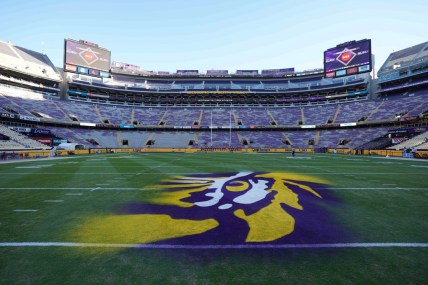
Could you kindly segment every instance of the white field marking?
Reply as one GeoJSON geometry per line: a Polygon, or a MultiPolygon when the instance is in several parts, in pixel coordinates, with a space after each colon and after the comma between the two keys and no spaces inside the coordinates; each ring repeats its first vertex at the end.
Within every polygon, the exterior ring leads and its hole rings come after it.
{"type": "Polygon", "coordinates": [[[58,242],[1,242],[0,247],[77,247],[100,248],[126,248],[149,249],[206,249],[210,250],[223,249],[305,249],[328,248],[371,248],[375,247],[384,248],[392,248],[396,247],[401,248],[428,248],[428,243],[337,243],[291,244],[264,244],[220,245],[213,244],[201,245],[184,245],[162,244],[119,244],[97,243],[58,242]]]}
{"type": "Polygon", "coordinates": [[[310,157],[285,157],[288,159],[313,159],[310,157]]]}
{"type": "MultiPolygon", "coordinates": [[[[163,164],[164,165],[150,166],[142,166],[142,168],[150,169],[167,168],[184,168],[182,167],[184,166],[163,164]]],[[[111,166],[102,166],[94,165],[92,166],[88,165],[84,165],[86,166],[82,166],[82,168],[95,168],[99,169],[104,168],[111,168],[111,166]]],[[[76,168],[76,166],[72,165],[59,165],[55,168],[61,169],[70,168],[76,168]]],[[[128,165],[117,165],[116,168],[126,169],[129,168],[135,168],[135,166],[131,166],[127,164],[128,165]]],[[[202,168],[211,168],[214,166],[212,165],[195,165],[195,167],[202,168]]],[[[287,157],[285,158],[288,159],[301,159],[308,160],[308,159],[312,160],[312,158],[287,157]]],[[[377,165],[366,165],[363,167],[368,168],[378,168],[381,166],[377,165]]],[[[361,165],[348,165],[347,168],[357,168],[361,167],[361,165]]],[[[343,168],[343,166],[337,165],[329,165],[329,167],[343,168]]],[[[286,167],[292,168],[298,166],[290,165],[292,166],[288,166],[286,167]]],[[[18,168],[29,168],[27,167],[15,167],[18,168]]],[[[278,163],[283,160],[278,160],[279,161],[278,163]]],[[[368,164],[371,161],[367,161],[368,164]]],[[[317,164],[320,165],[322,164],[317,164]]],[[[419,166],[414,166],[417,167],[419,166]]]]}
{"type": "Polygon", "coordinates": [[[48,167],[56,165],[54,164],[43,164],[45,165],[40,165],[24,166],[16,167],[14,168],[23,169],[28,168],[32,168],[34,169],[48,167]]]}
{"type": "MultiPolygon", "coordinates": [[[[315,171],[319,170],[324,171],[328,173],[338,173],[336,172],[325,168],[314,166],[306,166],[306,167],[314,169],[315,171]]],[[[325,172],[324,174],[326,174],[325,172]]]]}
{"type": "Polygon", "coordinates": [[[131,155],[120,155],[122,156],[113,157],[109,157],[109,159],[117,159],[128,158],[132,158],[137,156],[131,155]]]}
{"type": "Polygon", "coordinates": [[[15,209],[14,212],[36,212],[39,210],[33,209],[15,209]]]}
{"type": "Polygon", "coordinates": [[[61,203],[65,201],[63,200],[44,200],[44,202],[53,203],[61,203]]]}
{"type": "Polygon", "coordinates": [[[143,191],[144,190],[162,190],[158,188],[116,188],[118,187],[112,188],[103,188],[99,187],[93,188],[54,188],[38,187],[34,188],[27,187],[23,188],[12,188],[8,187],[10,188],[0,188],[0,190],[79,190],[84,191],[82,190],[95,191],[92,189],[99,190],[116,190],[120,191],[124,190],[128,190],[132,191],[139,190],[143,191]]]}
{"type": "Polygon", "coordinates": [[[428,168],[428,166],[416,165],[409,165],[412,167],[424,168],[428,168]]]}
{"type": "Polygon", "coordinates": [[[336,190],[409,190],[424,191],[428,191],[428,188],[409,188],[403,187],[385,188],[375,188],[371,187],[363,188],[348,188],[342,187],[344,188],[329,188],[327,189],[336,190]]]}
{"type": "MultiPolygon", "coordinates": [[[[357,175],[411,175],[426,175],[426,173],[417,173],[413,172],[405,173],[402,172],[398,173],[384,172],[386,173],[372,173],[374,172],[366,173],[354,172],[348,173],[332,172],[328,175],[344,175],[348,174],[357,175]]],[[[161,172],[163,173],[157,172],[140,172],[135,175],[186,175],[205,174],[209,175],[214,173],[213,172],[209,173],[191,172],[161,172]]],[[[100,172],[92,173],[87,172],[81,173],[65,173],[63,172],[59,173],[55,173],[49,172],[51,173],[37,173],[37,175],[95,175],[124,175],[119,173],[98,173],[100,172]]],[[[10,172],[4,172],[0,174],[1,175],[22,175],[25,173],[20,172],[16,173],[10,172]]],[[[324,172],[311,172],[306,173],[298,173],[304,175],[312,175],[327,174],[324,172]]],[[[301,168],[305,167],[312,168],[314,167],[302,166],[296,166],[295,168],[301,168]]],[[[263,171],[266,172],[268,171],[263,171]]]]}
{"type": "MultiPolygon", "coordinates": [[[[124,188],[124,187],[120,188],[116,187],[112,188],[104,188],[100,187],[92,188],[45,188],[47,187],[39,188],[28,188],[30,187],[22,188],[14,188],[8,187],[10,188],[0,188],[0,190],[57,190],[61,191],[65,190],[96,191],[153,191],[157,191],[157,190],[161,191],[166,190],[161,188],[136,188],[128,187],[124,188]]],[[[419,188],[415,187],[416,188],[408,187],[378,187],[380,188],[372,187],[324,187],[328,190],[411,190],[424,191],[428,191],[428,188],[424,187],[419,188]]]]}
{"type": "Polygon", "coordinates": [[[64,195],[73,196],[80,196],[84,194],[80,193],[67,193],[64,195]]]}
{"type": "Polygon", "coordinates": [[[42,167],[36,166],[23,166],[21,167],[16,167],[14,168],[21,169],[38,169],[42,167]]]}

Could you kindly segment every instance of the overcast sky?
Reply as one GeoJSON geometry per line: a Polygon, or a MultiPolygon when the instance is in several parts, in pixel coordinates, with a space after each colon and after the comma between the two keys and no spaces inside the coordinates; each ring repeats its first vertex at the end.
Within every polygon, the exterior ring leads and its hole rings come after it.
{"type": "Polygon", "coordinates": [[[375,69],[379,68],[391,52],[428,41],[428,0],[388,1],[332,1],[244,0],[198,0],[177,1],[167,0],[142,1],[120,0],[110,1],[88,0],[84,1],[40,0],[2,0],[0,15],[0,40],[9,41],[16,45],[46,53],[56,66],[63,67],[64,38],[81,39],[96,43],[112,51],[112,60],[138,65],[147,70],[174,72],[178,69],[196,69],[202,71],[210,69],[228,69],[231,73],[238,69],[272,69],[293,67],[298,71],[323,67],[323,51],[340,43],[367,38],[372,40],[372,50],[376,58],[375,69]]]}

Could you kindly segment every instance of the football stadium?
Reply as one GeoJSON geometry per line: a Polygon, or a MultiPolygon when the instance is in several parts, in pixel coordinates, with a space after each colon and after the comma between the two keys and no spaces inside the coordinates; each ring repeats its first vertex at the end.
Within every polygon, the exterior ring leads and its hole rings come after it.
{"type": "Polygon", "coordinates": [[[426,284],[428,280],[428,178],[428,40],[396,51],[393,46],[385,61],[374,64],[374,38],[357,38],[315,51],[323,61],[323,66],[300,71],[298,67],[262,69],[180,69],[172,71],[151,71],[131,62],[116,61],[115,50],[84,39],[70,38],[65,33],[61,51],[63,62],[59,67],[44,53],[0,38],[0,283],[5,284],[426,284]]]}

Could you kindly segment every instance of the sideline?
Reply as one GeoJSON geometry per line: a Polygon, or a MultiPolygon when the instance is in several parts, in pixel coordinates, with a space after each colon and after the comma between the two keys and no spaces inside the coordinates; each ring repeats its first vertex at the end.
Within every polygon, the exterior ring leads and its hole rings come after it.
{"type": "Polygon", "coordinates": [[[32,158],[14,159],[4,160],[0,160],[0,164],[20,163],[29,162],[41,162],[53,160],[72,159],[88,157],[93,157],[90,155],[76,155],[72,156],[64,156],[50,157],[32,158]]]}

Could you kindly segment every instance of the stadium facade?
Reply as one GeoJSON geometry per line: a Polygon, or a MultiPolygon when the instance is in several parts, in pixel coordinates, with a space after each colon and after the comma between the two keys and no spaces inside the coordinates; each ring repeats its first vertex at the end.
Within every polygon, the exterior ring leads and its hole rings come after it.
{"type": "Polygon", "coordinates": [[[174,73],[146,71],[135,65],[110,61],[111,52],[90,42],[65,40],[64,68],[56,68],[46,55],[4,42],[0,42],[0,76],[1,150],[48,149],[65,142],[75,143],[90,148],[129,148],[142,150],[147,148],[194,149],[226,148],[231,149],[283,149],[296,148],[314,151],[325,151],[329,149],[342,149],[347,151],[416,148],[420,150],[428,149],[426,140],[428,127],[428,42],[392,53],[378,71],[376,80],[370,74],[371,67],[365,63],[353,66],[351,61],[359,55],[352,47],[367,44],[367,40],[340,45],[325,52],[325,56],[332,54],[332,60],[338,60],[345,68],[320,69],[298,72],[291,68],[260,70],[210,70],[204,73],[194,70],[178,70],[174,73]]]}

